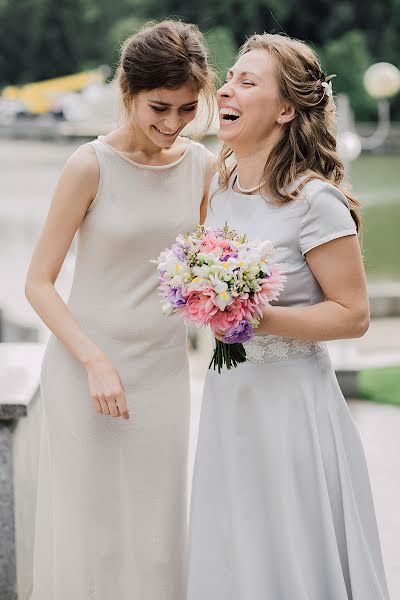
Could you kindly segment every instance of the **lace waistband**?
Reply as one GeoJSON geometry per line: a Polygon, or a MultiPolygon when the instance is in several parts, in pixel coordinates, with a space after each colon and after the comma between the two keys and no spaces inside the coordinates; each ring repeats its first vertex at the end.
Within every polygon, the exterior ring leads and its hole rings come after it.
{"type": "Polygon", "coordinates": [[[296,340],[290,338],[271,335],[261,336],[256,335],[249,341],[244,344],[248,361],[252,363],[257,363],[281,361],[313,355],[325,349],[327,344],[321,342],[296,340]]]}

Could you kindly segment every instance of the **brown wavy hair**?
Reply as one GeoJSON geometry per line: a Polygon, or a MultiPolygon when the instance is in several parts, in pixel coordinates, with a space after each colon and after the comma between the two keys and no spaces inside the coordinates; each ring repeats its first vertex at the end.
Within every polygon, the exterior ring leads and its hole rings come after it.
{"type": "MultiPolygon", "coordinates": [[[[306,183],[313,179],[328,181],[342,191],[348,200],[351,214],[358,230],[361,226],[360,203],[349,192],[344,183],[344,167],[337,153],[336,144],[336,108],[333,98],[327,94],[321,83],[325,77],[315,52],[303,42],[278,34],[264,34],[255,34],[247,40],[239,51],[239,57],[252,50],[265,50],[273,57],[276,67],[276,76],[281,99],[289,102],[295,109],[295,118],[283,127],[283,135],[272,150],[266,162],[263,177],[272,202],[283,203],[296,199],[306,183]],[[299,175],[304,176],[301,182],[293,192],[288,191],[288,187],[299,175]]],[[[219,156],[218,167],[221,189],[226,189],[230,178],[237,166],[228,167],[227,162],[234,152],[224,143],[219,156]]]]}
{"type": "Polygon", "coordinates": [[[120,88],[123,104],[127,115],[131,115],[134,96],[143,91],[149,91],[156,88],[178,89],[181,85],[190,84],[204,98],[208,115],[206,130],[210,127],[214,117],[215,105],[215,85],[217,78],[216,73],[209,63],[204,38],[196,25],[186,23],[176,20],[167,19],[160,22],[148,22],[135,34],[129,37],[124,43],[121,49],[119,64],[116,73],[116,79],[120,88]]]}

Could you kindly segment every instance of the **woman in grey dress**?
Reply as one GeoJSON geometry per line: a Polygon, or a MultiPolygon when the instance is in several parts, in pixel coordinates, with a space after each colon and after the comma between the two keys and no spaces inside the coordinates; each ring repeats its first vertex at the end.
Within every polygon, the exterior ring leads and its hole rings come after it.
{"type": "Polygon", "coordinates": [[[368,328],[369,312],[365,278],[357,233],[359,221],[356,201],[342,189],[343,168],[337,156],[334,132],[334,106],[330,87],[312,50],[302,43],[285,37],[265,34],[253,36],[246,43],[219,93],[220,137],[225,143],[220,158],[220,173],[212,180],[206,226],[221,227],[225,223],[254,239],[269,239],[282,248],[280,257],[286,268],[287,282],[278,302],[266,309],[256,336],[245,344],[248,361],[229,372],[208,371],[204,391],[192,493],[190,525],[188,600],[389,600],[367,468],[361,440],[337,382],[324,341],[362,336],[368,328]],[[226,159],[234,154],[235,165],[228,170],[226,159]]]}
{"type": "Polygon", "coordinates": [[[190,400],[186,329],[183,322],[173,323],[163,317],[157,295],[158,275],[151,261],[183,231],[194,228],[204,211],[214,158],[202,145],[180,135],[184,127],[195,118],[199,96],[206,95],[213,102],[213,76],[199,30],[195,26],[169,21],[146,27],[126,42],[122,52],[118,79],[128,118],[123,126],[79,148],[68,161],[56,189],[44,228],[33,257],[27,279],[27,297],[52,332],[43,361],[41,384],[43,415],[34,557],[33,600],[185,600],[187,532],[186,493],[190,400]],[[78,231],[77,259],[71,293],[66,305],[53,286],[75,232],[78,231]]]}

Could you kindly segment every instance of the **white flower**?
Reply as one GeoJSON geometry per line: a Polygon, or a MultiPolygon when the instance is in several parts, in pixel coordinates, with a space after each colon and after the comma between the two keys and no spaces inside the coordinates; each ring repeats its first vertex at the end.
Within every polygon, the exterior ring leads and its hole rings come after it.
{"type": "Polygon", "coordinates": [[[211,270],[210,266],[206,265],[201,265],[203,266],[196,266],[192,268],[193,274],[197,277],[207,279],[212,271],[211,270]]]}
{"type": "Polygon", "coordinates": [[[221,310],[224,310],[232,301],[232,296],[228,290],[228,286],[225,282],[218,279],[214,277],[210,276],[210,280],[212,284],[213,289],[216,295],[213,299],[214,304],[221,310]]]}
{"type": "Polygon", "coordinates": [[[218,262],[218,257],[213,253],[211,253],[199,252],[197,256],[197,261],[202,261],[208,265],[213,265],[218,262]]]}
{"type": "Polygon", "coordinates": [[[329,97],[333,96],[332,81],[326,82],[325,81],[321,83],[321,85],[325,90],[325,95],[329,97]]]}
{"type": "Polygon", "coordinates": [[[230,269],[226,268],[219,262],[214,265],[213,264],[210,268],[210,279],[212,276],[215,280],[224,281],[229,281],[234,277],[233,268],[230,269]]]}
{"type": "Polygon", "coordinates": [[[166,276],[169,278],[173,278],[177,276],[181,276],[185,274],[185,273],[189,273],[189,269],[186,263],[178,259],[172,252],[160,266],[161,270],[166,272],[166,276]]]}
{"type": "Polygon", "coordinates": [[[231,303],[232,299],[232,298],[231,294],[227,291],[222,291],[221,293],[217,294],[216,295],[213,299],[214,304],[221,310],[223,310],[231,303]]]}
{"type": "Polygon", "coordinates": [[[163,305],[162,306],[162,312],[165,316],[169,316],[173,314],[174,312],[174,307],[171,303],[167,303],[163,305]]]}

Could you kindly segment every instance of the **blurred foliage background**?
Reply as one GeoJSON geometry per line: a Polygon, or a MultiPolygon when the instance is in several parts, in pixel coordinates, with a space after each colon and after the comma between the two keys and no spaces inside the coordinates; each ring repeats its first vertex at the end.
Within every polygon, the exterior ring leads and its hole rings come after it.
{"type": "MultiPolygon", "coordinates": [[[[345,91],[349,95],[357,120],[366,121],[375,118],[375,103],[365,92],[362,85],[363,74],[369,65],[378,61],[386,61],[397,65],[400,54],[400,0],[383,0],[368,2],[361,0],[303,0],[299,3],[292,0],[203,0],[199,3],[178,0],[0,0],[0,87],[9,84],[19,84],[64,75],[103,64],[115,67],[121,42],[148,20],[177,17],[197,24],[205,35],[216,67],[221,77],[232,63],[237,50],[247,37],[256,32],[283,32],[311,43],[320,55],[325,72],[341,74],[335,81],[335,93],[345,91]]],[[[400,121],[400,97],[392,105],[392,118],[400,121]]]]}

